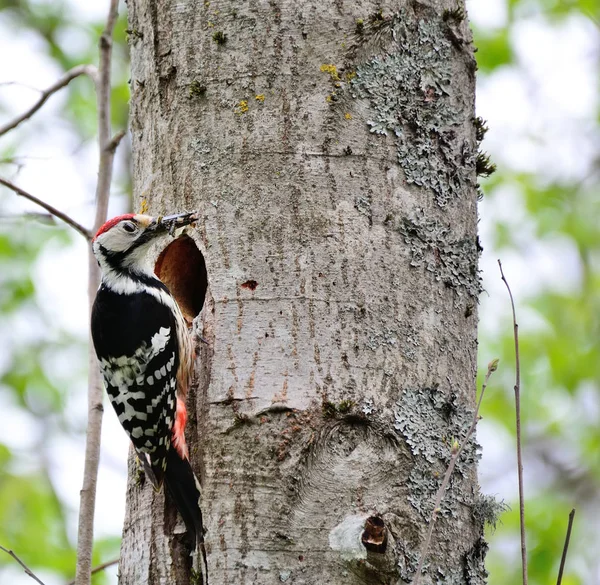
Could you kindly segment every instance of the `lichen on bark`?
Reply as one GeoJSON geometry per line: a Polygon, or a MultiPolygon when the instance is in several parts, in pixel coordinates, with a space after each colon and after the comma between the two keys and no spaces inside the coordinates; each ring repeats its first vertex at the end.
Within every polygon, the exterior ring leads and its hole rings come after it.
{"type": "Polygon", "coordinates": [[[467,297],[476,302],[481,292],[481,279],[478,264],[480,252],[478,239],[472,236],[456,239],[449,224],[443,221],[425,218],[422,211],[413,216],[403,218],[397,229],[403,237],[409,253],[411,267],[423,267],[435,280],[454,290],[459,297],[467,297]]]}
{"type": "Polygon", "coordinates": [[[359,62],[349,84],[349,91],[354,98],[368,100],[372,116],[367,122],[372,133],[390,136],[396,141],[398,162],[403,170],[407,183],[432,190],[437,205],[444,208],[449,201],[461,196],[465,189],[472,187],[476,156],[476,146],[470,139],[460,138],[460,129],[471,115],[471,107],[452,82],[455,64],[453,54],[456,48],[448,34],[448,24],[440,14],[433,9],[420,16],[405,8],[392,15],[374,19],[360,31],[352,50],[357,53],[359,46],[370,43],[379,45],[377,54],[365,62],[359,62]]]}

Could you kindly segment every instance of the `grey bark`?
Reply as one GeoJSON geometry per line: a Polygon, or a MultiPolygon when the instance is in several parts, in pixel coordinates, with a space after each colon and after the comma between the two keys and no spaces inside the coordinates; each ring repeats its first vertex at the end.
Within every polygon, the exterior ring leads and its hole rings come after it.
{"type": "MultiPolygon", "coordinates": [[[[477,144],[474,120],[474,58],[467,21],[454,2],[291,1],[235,2],[128,0],[131,53],[131,119],[135,196],[148,199],[151,214],[200,209],[203,218],[192,235],[206,262],[209,285],[203,309],[193,326],[209,343],[198,345],[197,382],[190,398],[192,463],[202,480],[206,568],[202,581],[191,568],[181,523],[169,502],[131,474],[120,571],[122,585],[204,582],[211,584],[405,583],[413,579],[436,492],[450,457],[452,439],[466,435],[475,398],[478,275],[476,155],[477,144]],[[370,516],[386,535],[363,532],[370,516]]],[[[493,506],[479,494],[476,476],[476,446],[472,442],[462,455],[441,509],[422,583],[484,583],[482,522],[493,506]]]]}

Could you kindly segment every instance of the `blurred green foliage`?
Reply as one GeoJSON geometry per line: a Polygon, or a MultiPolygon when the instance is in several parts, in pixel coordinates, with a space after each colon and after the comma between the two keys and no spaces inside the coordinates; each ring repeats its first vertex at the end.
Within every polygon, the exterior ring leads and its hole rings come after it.
{"type": "MultiPolygon", "coordinates": [[[[13,549],[32,570],[56,575],[60,583],[74,578],[75,562],[75,515],[70,504],[62,500],[54,484],[51,471],[53,454],[48,453],[54,441],[72,440],[83,444],[85,423],[82,417],[72,417],[67,410],[69,401],[86,393],[87,340],[58,329],[50,307],[44,307],[36,287],[36,274],[42,251],[49,246],[59,249],[69,246],[78,237],[62,225],[43,225],[32,218],[12,219],[11,204],[16,195],[3,189],[0,200],[0,337],[3,341],[3,358],[0,362],[0,403],[4,408],[3,417],[13,417],[11,446],[0,443],[0,545],[13,549]],[[57,371],[48,365],[71,359],[72,367],[57,371]],[[13,333],[24,323],[30,323],[24,340],[13,333]]],[[[37,38],[46,54],[62,72],[82,63],[98,64],[98,40],[104,25],[103,21],[85,21],[68,1],[43,2],[24,0],[0,0],[0,24],[37,38]],[[69,36],[74,34],[78,42],[68,43],[69,36]]],[[[78,78],[61,91],[66,98],[60,113],[61,124],[67,121],[80,142],[95,140],[97,135],[96,98],[92,83],[86,78],[78,78]]],[[[115,30],[113,69],[112,123],[115,129],[127,128],[129,90],[128,85],[128,50],[126,42],[126,15],[121,14],[115,30]]],[[[21,168],[13,163],[20,150],[20,128],[8,135],[0,145],[0,171],[8,178],[21,168]]],[[[93,565],[118,558],[120,535],[95,540],[93,565]]],[[[7,554],[0,552],[0,582],[6,582],[2,574],[16,574],[21,570],[7,554]]],[[[109,582],[106,574],[98,573],[92,580],[97,585],[109,582]]],[[[0,90],[0,111],[7,111],[0,90]]]]}
{"type": "MultiPolygon", "coordinates": [[[[521,219],[492,218],[493,248],[497,258],[514,253],[526,259],[533,240],[541,245],[557,243],[570,251],[570,266],[564,266],[566,275],[556,274],[556,284],[539,284],[526,298],[517,298],[517,319],[537,324],[530,329],[519,325],[526,492],[526,518],[530,585],[543,585],[556,582],[569,513],[574,506],[577,511],[563,583],[571,585],[596,582],[599,577],[596,552],[600,547],[600,532],[596,512],[600,504],[600,421],[600,242],[600,151],[585,176],[555,179],[556,171],[525,173],[499,163],[497,173],[482,185],[490,209],[500,209],[507,186],[518,193],[526,213],[526,227],[521,219]],[[580,274],[568,283],[567,275],[580,274]]],[[[506,24],[488,30],[473,28],[480,74],[488,78],[502,67],[527,75],[516,54],[514,27],[530,19],[556,27],[572,16],[593,21],[600,37],[600,4],[595,0],[508,0],[506,24]]],[[[480,335],[480,363],[499,356],[501,365],[481,407],[483,418],[512,438],[508,458],[497,472],[498,480],[504,475],[516,476],[514,402],[515,363],[512,324],[507,298],[493,297],[496,308],[503,306],[506,319],[501,331],[480,335]]],[[[519,535],[519,504],[515,494],[510,511],[503,515],[496,531],[489,533],[490,548],[487,561],[490,585],[521,582],[519,535]]],[[[600,110],[586,129],[600,137],[600,110]]],[[[544,141],[531,129],[528,137],[540,144],[544,141]]],[[[588,81],[598,92],[600,77],[588,81]]],[[[487,281],[500,278],[498,273],[485,275],[487,281]]],[[[504,261],[504,268],[510,281],[510,271],[504,261]]],[[[553,263],[561,269],[558,257],[553,263]]]]}

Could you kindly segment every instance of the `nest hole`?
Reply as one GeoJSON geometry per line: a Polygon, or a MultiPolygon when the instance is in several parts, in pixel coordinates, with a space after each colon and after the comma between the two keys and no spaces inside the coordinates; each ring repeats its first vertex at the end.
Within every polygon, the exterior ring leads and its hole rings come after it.
{"type": "Polygon", "coordinates": [[[205,259],[192,238],[186,235],[182,235],[167,246],[160,254],[156,262],[154,271],[158,278],[166,285],[177,302],[186,320],[190,323],[200,312],[203,306],[208,283],[205,259]]]}

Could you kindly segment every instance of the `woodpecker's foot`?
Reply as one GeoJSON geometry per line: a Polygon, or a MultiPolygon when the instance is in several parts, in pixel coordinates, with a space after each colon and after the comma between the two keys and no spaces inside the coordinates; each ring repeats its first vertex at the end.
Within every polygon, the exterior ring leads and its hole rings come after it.
{"type": "Polygon", "coordinates": [[[135,485],[143,489],[145,482],[145,471],[142,463],[140,457],[136,454],[135,460],[136,466],[135,481],[135,485]]]}
{"type": "Polygon", "coordinates": [[[138,467],[136,477],[136,484],[143,488],[146,477],[148,478],[154,487],[154,488],[158,490],[158,482],[146,455],[136,449],[136,462],[138,467]]]}

